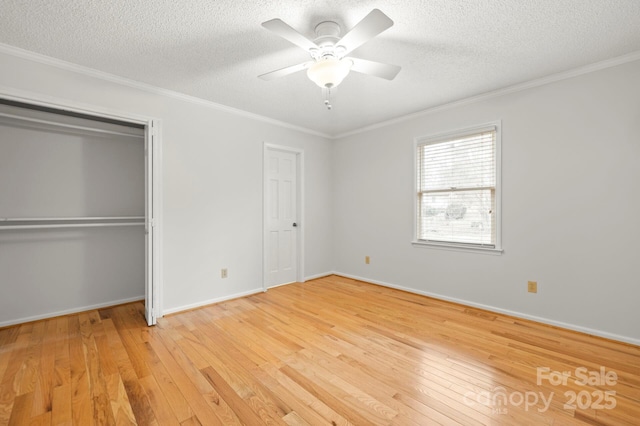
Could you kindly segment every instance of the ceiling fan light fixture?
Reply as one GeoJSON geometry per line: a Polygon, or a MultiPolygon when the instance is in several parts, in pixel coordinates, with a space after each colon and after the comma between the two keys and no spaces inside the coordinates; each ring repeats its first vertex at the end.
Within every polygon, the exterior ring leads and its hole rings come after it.
{"type": "Polygon", "coordinates": [[[345,59],[341,60],[333,57],[330,57],[316,62],[309,67],[307,73],[308,77],[321,88],[332,88],[338,86],[348,74],[352,65],[351,61],[345,59]]]}

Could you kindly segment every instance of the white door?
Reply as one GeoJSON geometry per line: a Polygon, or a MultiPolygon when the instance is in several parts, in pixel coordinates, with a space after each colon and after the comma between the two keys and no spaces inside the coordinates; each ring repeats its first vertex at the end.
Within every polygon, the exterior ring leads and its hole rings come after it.
{"type": "Polygon", "coordinates": [[[297,242],[298,238],[297,199],[297,159],[295,153],[271,149],[267,149],[265,163],[265,264],[265,283],[267,288],[296,281],[297,273],[297,242]]]}
{"type": "Polygon", "coordinates": [[[155,216],[154,201],[154,169],[155,137],[154,122],[152,121],[145,129],[145,189],[146,193],[145,208],[145,255],[146,259],[145,272],[145,314],[146,320],[149,326],[156,324],[157,296],[154,291],[155,273],[155,264],[154,260],[155,240],[156,233],[154,220],[155,216]]]}

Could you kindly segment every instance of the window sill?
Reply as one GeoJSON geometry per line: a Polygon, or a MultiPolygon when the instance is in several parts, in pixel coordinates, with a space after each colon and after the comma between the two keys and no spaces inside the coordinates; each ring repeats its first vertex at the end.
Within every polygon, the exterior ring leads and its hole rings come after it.
{"type": "Polygon", "coordinates": [[[460,244],[450,243],[442,243],[423,241],[414,241],[410,242],[414,247],[432,249],[438,249],[451,251],[466,252],[472,252],[490,255],[502,255],[503,250],[499,248],[494,248],[473,246],[460,244]]]}

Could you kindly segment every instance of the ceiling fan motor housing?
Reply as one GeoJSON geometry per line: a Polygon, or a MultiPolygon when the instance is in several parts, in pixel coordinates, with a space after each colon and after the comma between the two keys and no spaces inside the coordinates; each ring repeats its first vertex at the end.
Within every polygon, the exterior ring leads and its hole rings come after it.
{"type": "Polygon", "coordinates": [[[335,58],[339,59],[343,56],[339,52],[345,53],[346,49],[342,46],[336,46],[336,44],[340,39],[341,28],[336,22],[330,21],[325,21],[316,25],[315,30],[316,38],[314,39],[314,43],[319,46],[319,50],[311,51],[311,55],[314,59],[329,58],[335,58]]]}

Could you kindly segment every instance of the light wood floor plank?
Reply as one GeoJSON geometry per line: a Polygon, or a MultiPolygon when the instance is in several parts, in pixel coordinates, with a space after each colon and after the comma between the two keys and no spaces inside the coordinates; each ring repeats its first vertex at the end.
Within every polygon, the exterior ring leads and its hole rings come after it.
{"type": "Polygon", "coordinates": [[[259,294],[161,318],[155,328],[144,325],[144,305],[138,302],[0,329],[0,425],[242,425],[490,425],[638,425],[640,417],[640,347],[617,342],[332,275],[306,283],[283,286],[259,294]],[[577,383],[583,373],[596,374],[603,368],[618,375],[614,383],[577,383]],[[538,382],[538,367],[565,377],[563,383],[554,383],[547,377],[538,382]],[[603,408],[604,392],[610,392],[607,402],[616,407],[603,408]]]}
{"type": "MultiPolygon", "coordinates": [[[[202,375],[186,358],[184,354],[175,353],[176,359],[173,355],[173,351],[177,351],[177,345],[171,341],[169,337],[163,338],[163,332],[158,332],[155,337],[150,343],[178,389],[193,411],[197,420],[203,424],[222,425],[223,421],[215,412],[213,406],[219,406],[220,402],[219,396],[202,375]]],[[[239,424],[237,418],[227,419],[225,414],[224,418],[232,424],[239,424]]],[[[224,413],[224,406],[219,410],[224,413]]]]}
{"type": "Polygon", "coordinates": [[[72,401],[71,384],[67,382],[66,384],[54,387],[52,391],[52,424],[57,425],[72,425],[72,401]]]}

